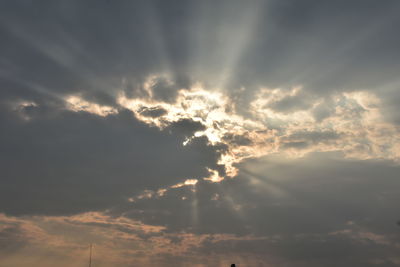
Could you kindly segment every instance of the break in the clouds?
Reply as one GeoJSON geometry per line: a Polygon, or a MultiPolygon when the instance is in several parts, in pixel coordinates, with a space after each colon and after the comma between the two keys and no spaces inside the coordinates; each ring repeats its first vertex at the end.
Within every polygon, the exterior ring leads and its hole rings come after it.
{"type": "Polygon", "coordinates": [[[396,1],[295,1],[289,0],[217,1],[2,1],[0,8],[0,266],[74,266],[87,263],[89,243],[94,243],[94,266],[228,266],[233,262],[239,266],[396,266],[400,264],[398,223],[400,145],[399,88],[400,39],[398,33],[400,4],[396,1]]]}

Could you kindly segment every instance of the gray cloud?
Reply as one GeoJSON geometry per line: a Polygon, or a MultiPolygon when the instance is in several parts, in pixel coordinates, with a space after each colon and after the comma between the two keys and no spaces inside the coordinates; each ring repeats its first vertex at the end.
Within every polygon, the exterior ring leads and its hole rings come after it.
{"type": "Polygon", "coordinates": [[[271,104],[270,108],[278,112],[282,112],[284,113],[291,112],[299,110],[306,110],[310,108],[311,106],[311,102],[307,96],[303,94],[297,94],[293,96],[287,96],[280,100],[271,104]]]}
{"type": "MultiPolygon", "coordinates": [[[[137,121],[130,112],[121,110],[119,114],[103,118],[83,112],[79,113],[57,110],[48,110],[46,116],[36,116],[29,121],[23,121],[10,112],[3,110],[1,118],[2,130],[0,141],[2,169],[1,210],[14,214],[37,213],[58,214],[71,213],[94,209],[104,209],[141,190],[155,188],[179,182],[189,177],[198,178],[207,174],[206,168],[220,168],[215,164],[219,153],[216,148],[209,146],[204,138],[197,139],[187,146],[181,146],[187,135],[202,125],[188,121],[177,122],[161,133],[157,128],[151,128],[137,121]]],[[[35,110],[23,112],[35,113],[35,110]]]]}
{"type": "Polygon", "coordinates": [[[154,117],[159,117],[165,114],[166,114],[167,111],[164,109],[160,107],[161,108],[143,108],[140,112],[141,115],[156,118],[154,117]]]}
{"type": "Polygon", "coordinates": [[[334,131],[300,131],[292,134],[291,134],[285,138],[283,138],[284,143],[284,147],[290,147],[302,149],[302,148],[306,148],[311,145],[317,145],[321,143],[338,140],[340,138],[340,134],[334,131]]]}
{"type": "Polygon", "coordinates": [[[118,214],[125,210],[124,214],[149,224],[165,226],[167,232],[173,233],[182,231],[194,232],[198,234],[233,234],[237,239],[220,240],[218,236],[210,237],[208,242],[206,238],[202,244],[192,248],[200,253],[229,255],[234,252],[238,255],[250,255],[264,263],[285,264],[289,266],[376,266],[395,266],[398,243],[398,227],[396,223],[398,219],[397,204],[399,200],[399,182],[398,175],[399,167],[388,162],[372,161],[350,161],[341,159],[333,153],[317,153],[302,159],[290,160],[272,156],[244,162],[240,167],[240,175],[235,179],[225,180],[219,184],[200,181],[195,187],[183,187],[168,191],[162,196],[138,200],[114,211],[118,214]]]}
{"type": "MultiPolygon", "coordinates": [[[[345,236],[316,236],[312,237],[306,236],[301,237],[251,240],[205,240],[198,249],[203,253],[211,255],[216,254],[228,255],[234,257],[234,253],[250,258],[254,265],[264,266],[266,264],[290,266],[335,266],[339,265],[344,266],[396,266],[396,262],[387,257],[395,257],[396,249],[388,246],[377,244],[373,242],[360,242],[352,240],[345,236]]],[[[244,264],[248,262],[239,263],[244,264]]]]}
{"type": "MultiPolygon", "coordinates": [[[[83,91],[86,98],[111,103],[116,89],[129,84],[135,88],[150,74],[168,72],[178,83],[177,88],[185,88],[193,81],[201,81],[210,85],[221,85],[221,79],[227,79],[226,88],[231,94],[240,94],[239,107],[246,111],[246,100],[258,86],[279,87],[304,86],[305,90],[317,95],[329,95],[333,91],[350,91],[364,89],[377,92],[393,110],[398,102],[393,102],[397,91],[389,89],[391,84],[398,83],[397,71],[399,61],[396,57],[400,39],[394,33],[400,24],[397,14],[400,7],[397,1],[387,1],[380,3],[373,1],[298,1],[285,0],[268,2],[252,1],[246,4],[221,1],[217,4],[209,2],[179,1],[167,4],[161,1],[144,1],[111,3],[107,1],[94,2],[62,1],[58,4],[48,1],[37,3],[22,1],[6,2],[2,3],[1,37],[2,79],[26,87],[25,91],[42,89],[63,94],[83,91]],[[236,93],[236,89],[243,86],[247,89],[236,93]],[[247,36],[248,42],[240,43],[247,36]],[[249,32],[248,36],[239,31],[249,32]]],[[[175,89],[160,80],[155,86],[157,97],[173,99],[175,89]]],[[[284,109],[292,109],[296,106],[305,107],[301,101],[287,99],[278,105],[284,109]]]]}
{"type": "MultiPolygon", "coordinates": [[[[204,259],[205,254],[220,253],[229,258],[235,253],[239,259],[254,258],[251,264],[263,266],[267,263],[287,266],[394,266],[400,262],[396,255],[398,240],[399,166],[388,160],[355,160],[344,157],[352,154],[375,153],[376,157],[395,159],[396,128],[399,124],[399,49],[400,5],[398,1],[320,1],[315,0],[227,1],[28,1],[0,2],[0,212],[19,216],[34,215],[70,215],[94,210],[106,212],[116,218],[123,215],[150,225],[164,226],[165,230],[150,236],[167,235],[172,244],[182,244],[186,239],[179,234],[185,233],[211,237],[191,247],[194,254],[182,255],[161,254],[153,260],[162,265],[186,266],[190,259],[197,263],[224,264],[214,258],[204,259]],[[147,118],[163,120],[168,111],[160,103],[174,103],[180,89],[189,89],[199,81],[206,90],[221,92],[230,97],[224,115],[242,115],[245,120],[254,118],[251,106],[261,88],[278,88],[285,93],[298,86],[303,89],[298,93],[288,94],[267,104],[270,110],[285,115],[307,109],[316,121],[315,127],[295,129],[300,121],[287,119],[294,127],[281,138],[282,147],[302,151],[313,146],[330,152],[336,147],[322,148],[342,138],[342,131],[348,138],[339,147],[350,153],[313,153],[299,159],[288,159],[258,150],[269,150],[268,130],[285,134],[285,127],[264,114],[269,129],[224,133],[220,144],[211,145],[205,136],[194,138],[183,145],[195,132],[206,130],[206,125],[190,116],[183,116],[160,129],[137,119],[132,112],[120,106],[117,99],[122,92],[129,98],[143,97],[157,104],[140,107],[137,113],[147,118]],[[369,114],[351,97],[345,107],[339,98],[343,92],[369,91],[383,102],[379,107],[385,120],[396,125],[373,128],[378,123],[372,120],[362,125],[361,114],[375,116],[375,108],[369,114]],[[220,176],[226,175],[225,167],[219,160],[233,146],[244,160],[250,153],[240,149],[252,148],[255,156],[270,154],[264,158],[249,158],[235,165],[239,172],[236,177],[215,184],[201,179],[210,175],[210,169],[217,170],[220,176]],[[88,112],[68,109],[65,98],[72,95],[95,104],[110,106],[119,112],[102,117],[88,112]],[[345,125],[324,124],[322,131],[317,126],[335,116],[347,118],[345,125]],[[175,186],[187,179],[199,179],[196,185],[175,186]],[[151,197],[137,198],[150,191],[151,197]],[[146,87],[149,77],[155,77],[150,85],[146,87]]],[[[8,223],[0,232],[1,254],[14,253],[27,244],[20,224],[8,223]]],[[[220,124],[213,123],[214,130],[227,125],[237,127],[234,120],[222,118],[220,124]]],[[[126,229],[119,225],[116,230],[126,233],[126,229]]],[[[146,239],[146,234],[139,232],[139,237],[146,239]]]]}

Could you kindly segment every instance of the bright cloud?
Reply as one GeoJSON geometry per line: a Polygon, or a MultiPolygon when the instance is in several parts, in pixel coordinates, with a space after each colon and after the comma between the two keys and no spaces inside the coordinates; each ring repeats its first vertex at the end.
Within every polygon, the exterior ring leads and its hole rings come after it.
{"type": "Polygon", "coordinates": [[[67,104],[68,109],[76,112],[83,111],[87,112],[101,116],[105,116],[118,113],[116,109],[110,106],[101,105],[96,103],[90,102],[85,100],[79,96],[75,95],[71,95],[64,99],[67,104]]]}
{"type": "MultiPolygon", "coordinates": [[[[183,145],[188,145],[193,139],[205,136],[211,145],[224,144],[228,149],[220,157],[218,163],[224,166],[228,177],[233,177],[239,172],[234,165],[248,158],[254,158],[276,153],[282,153],[290,157],[303,157],[306,153],[315,152],[340,151],[347,157],[359,159],[387,159],[395,161],[400,160],[400,131],[397,127],[385,121],[381,113],[381,102],[374,94],[362,91],[335,94],[325,98],[317,98],[304,94],[301,85],[287,90],[282,88],[260,88],[249,105],[249,115],[247,116],[238,113],[235,109],[235,103],[225,94],[221,91],[215,90],[207,90],[202,84],[198,83],[189,88],[178,89],[174,101],[161,100],[155,96],[155,87],[160,76],[170,86],[175,86],[172,81],[163,76],[152,75],[142,84],[145,94],[137,97],[129,97],[121,91],[117,100],[121,106],[132,111],[138,119],[149,125],[163,129],[180,120],[190,120],[201,123],[205,128],[196,132],[192,136],[188,136],[183,145]]],[[[88,102],[76,96],[70,96],[65,99],[69,108],[74,111],[84,111],[103,116],[118,113],[116,108],[88,102]]],[[[215,170],[209,169],[210,176],[203,178],[217,183],[224,178],[215,170]]]]}

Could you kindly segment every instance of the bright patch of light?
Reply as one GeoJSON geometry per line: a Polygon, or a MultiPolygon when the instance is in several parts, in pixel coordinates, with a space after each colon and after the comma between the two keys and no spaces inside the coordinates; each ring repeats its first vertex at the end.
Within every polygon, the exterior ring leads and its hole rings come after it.
{"type": "MultiPolygon", "coordinates": [[[[205,136],[211,145],[226,144],[227,150],[219,157],[218,164],[225,166],[226,176],[232,177],[238,174],[235,164],[252,157],[256,158],[273,153],[282,153],[292,157],[301,157],[310,152],[317,151],[343,151],[346,156],[362,159],[373,158],[386,158],[398,160],[400,154],[398,129],[392,125],[384,122],[381,116],[379,108],[380,102],[375,96],[364,92],[343,93],[332,97],[327,103],[325,99],[309,98],[307,108],[290,110],[286,112],[279,112],[274,107],[282,101],[292,98],[301,98],[302,90],[301,86],[286,90],[279,88],[261,88],[249,105],[249,111],[253,117],[246,118],[238,114],[235,110],[235,105],[228,96],[217,90],[208,91],[199,83],[188,89],[179,89],[174,102],[167,102],[155,99],[153,89],[157,76],[150,76],[143,86],[148,95],[143,97],[129,98],[122,92],[118,98],[118,103],[122,106],[131,110],[139,120],[162,129],[179,120],[188,119],[198,122],[205,126],[204,130],[196,132],[185,140],[183,145],[189,145],[194,138],[205,136]],[[322,121],[317,122],[313,114],[314,110],[320,105],[328,105],[332,113],[322,121]],[[159,116],[146,116],[142,111],[161,109],[165,111],[159,116]]],[[[214,182],[223,181],[216,170],[209,170],[212,176],[203,179],[214,182]]],[[[173,84],[171,80],[167,83],[173,84]]]]}
{"type": "Polygon", "coordinates": [[[219,171],[213,170],[208,168],[208,171],[211,173],[209,177],[204,178],[204,180],[209,180],[207,181],[215,182],[217,183],[222,181],[223,179],[224,181],[224,177],[221,177],[218,172],[219,171]]]}
{"type": "Polygon", "coordinates": [[[196,179],[186,179],[188,180],[183,181],[185,182],[179,183],[170,187],[171,188],[178,188],[186,186],[195,186],[198,182],[198,180],[196,179]]]}
{"type": "Polygon", "coordinates": [[[28,121],[32,118],[29,115],[29,113],[25,112],[27,108],[38,107],[38,104],[32,101],[28,101],[22,100],[24,101],[17,101],[17,102],[12,104],[13,108],[14,111],[18,112],[21,118],[26,121],[28,121]]]}
{"type": "Polygon", "coordinates": [[[89,102],[85,100],[78,96],[68,96],[65,100],[67,104],[67,108],[75,112],[82,111],[98,115],[99,116],[105,116],[118,113],[117,109],[114,108],[110,106],[102,105],[95,103],[89,102]]]}
{"type": "MultiPolygon", "coordinates": [[[[345,156],[359,159],[382,158],[400,161],[400,137],[398,127],[384,121],[380,112],[381,103],[377,97],[369,93],[362,91],[333,95],[328,98],[317,98],[313,97],[305,98],[301,86],[289,89],[275,88],[261,88],[255,93],[254,98],[249,104],[248,112],[252,115],[246,118],[235,111],[235,103],[225,94],[217,90],[206,90],[200,82],[189,88],[177,89],[174,100],[164,101],[159,99],[154,91],[159,76],[153,75],[148,78],[141,87],[145,93],[138,97],[129,98],[122,91],[118,96],[117,101],[119,105],[132,111],[137,119],[145,123],[162,129],[182,120],[190,120],[201,123],[205,130],[198,131],[184,140],[183,145],[189,145],[193,139],[205,136],[211,145],[223,144],[226,149],[221,153],[217,163],[224,166],[227,177],[235,177],[239,172],[234,165],[248,158],[255,158],[274,153],[279,153],[292,157],[301,157],[310,152],[342,151],[345,156]],[[306,104],[299,108],[291,107],[284,112],[279,110],[279,105],[292,101],[298,103],[298,98],[306,104]],[[326,107],[329,111],[325,117],[319,121],[315,119],[315,114],[321,106],[326,107]]],[[[101,116],[118,113],[117,109],[111,107],[89,102],[78,96],[69,96],[65,100],[69,109],[76,112],[81,111],[89,112],[101,116]]],[[[209,169],[210,176],[202,178],[211,182],[219,182],[223,180],[218,171],[209,169]]],[[[194,186],[198,180],[190,179],[168,188],[178,188],[184,186],[194,186]]],[[[168,187],[158,192],[145,192],[141,197],[148,197],[163,196],[168,187]]],[[[164,82],[169,86],[174,86],[174,82],[162,76],[164,82]]]]}

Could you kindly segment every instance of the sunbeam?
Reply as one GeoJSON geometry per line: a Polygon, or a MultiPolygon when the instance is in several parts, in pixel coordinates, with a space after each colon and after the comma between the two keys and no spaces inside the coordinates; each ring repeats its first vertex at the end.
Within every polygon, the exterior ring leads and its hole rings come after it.
{"type": "Polygon", "coordinates": [[[192,56],[191,73],[196,79],[200,79],[206,81],[215,88],[224,89],[233,75],[243,53],[247,49],[248,42],[251,38],[262,8],[265,3],[262,1],[251,1],[244,3],[240,1],[223,1],[218,3],[216,8],[206,4],[206,1],[197,2],[193,12],[194,20],[194,33],[191,51],[192,56]]]}
{"type": "Polygon", "coordinates": [[[342,266],[385,267],[400,266],[398,230],[398,204],[400,200],[400,80],[399,75],[400,49],[400,2],[396,0],[338,0],[332,1],[310,0],[138,0],[134,1],[88,0],[2,0],[0,7],[0,267],[69,267],[73,266],[114,267],[132,266],[153,267],[217,266],[298,267],[342,266]],[[92,263],[88,262],[88,244],[94,244],[92,263]]]}

